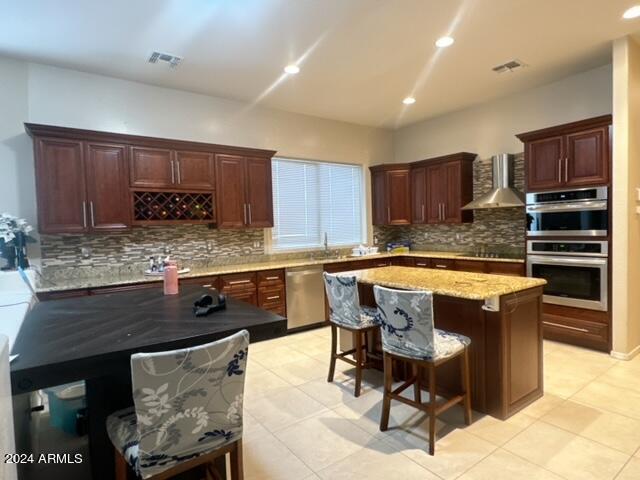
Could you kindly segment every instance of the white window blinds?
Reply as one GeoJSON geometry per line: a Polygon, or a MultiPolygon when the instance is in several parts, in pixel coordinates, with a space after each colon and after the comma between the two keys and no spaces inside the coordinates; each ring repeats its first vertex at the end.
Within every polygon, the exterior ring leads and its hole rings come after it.
{"type": "Polygon", "coordinates": [[[360,244],[363,240],[363,207],[362,168],[358,166],[331,163],[313,162],[276,158],[272,163],[274,206],[273,250],[322,247],[326,232],[330,246],[342,246],[360,244]]]}

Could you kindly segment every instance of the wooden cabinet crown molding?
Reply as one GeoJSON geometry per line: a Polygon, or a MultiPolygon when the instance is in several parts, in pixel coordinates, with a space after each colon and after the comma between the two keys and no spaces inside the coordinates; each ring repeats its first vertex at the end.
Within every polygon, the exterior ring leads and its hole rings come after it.
{"type": "Polygon", "coordinates": [[[457,152],[459,153],[450,154],[442,156],[431,158],[421,160],[410,163],[411,168],[418,168],[439,163],[446,163],[454,161],[459,161],[472,162],[479,156],[475,153],[465,152],[457,152]]]}
{"type": "Polygon", "coordinates": [[[24,123],[25,131],[32,137],[51,137],[62,139],[123,144],[127,145],[190,151],[200,151],[272,158],[276,151],[270,150],[213,144],[191,141],[153,137],[98,131],[30,123],[24,123]]]}
{"type": "Polygon", "coordinates": [[[535,140],[587,130],[594,128],[608,126],[612,124],[612,115],[610,114],[600,116],[578,121],[536,130],[517,134],[516,137],[523,142],[530,142],[535,140]]]}

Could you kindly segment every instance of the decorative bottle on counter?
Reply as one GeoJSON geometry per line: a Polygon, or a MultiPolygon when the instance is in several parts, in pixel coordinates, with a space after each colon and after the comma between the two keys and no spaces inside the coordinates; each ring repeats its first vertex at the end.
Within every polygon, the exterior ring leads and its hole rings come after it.
{"type": "Polygon", "coordinates": [[[177,266],[176,262],[172,260],[167,260],[164,270],[164,295],[173,295],[178,294],[179,289],[178,286],[178,273],[177,266]]]}

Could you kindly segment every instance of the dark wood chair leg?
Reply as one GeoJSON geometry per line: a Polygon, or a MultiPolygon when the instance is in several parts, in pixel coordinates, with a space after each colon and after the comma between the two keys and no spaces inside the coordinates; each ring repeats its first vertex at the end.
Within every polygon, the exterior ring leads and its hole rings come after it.
{"type": "Polygon", "coordinates": [[[434,363],[430,363],[429,366],[429,433],[429,454],[434,456],[435,450],[435,437],[436,415],[436,372],[434,363]]]}
{"type": "Polygon", "coordinates": [[[421,383],[420,376],[422,372],[418,364],[413,364],[412,367],[414,377],[415,375],[414,392],[414,399],[416,403],[421,403],[421,383]]]}
{"type": "Polygon", "coordinates": [[[386,431],[388,428],[390,409],[390,401],[391,403],[390,393],[392,389],[393,380],[392,363],[392,358],[383,352],[383,370],[384,380],[383,399],[380,426],[380,431],[386,431]]]}
{"type": "Polygon", "coordinates": [[[462,383],[464,390],[464,401],[465,423],[468,425],[470,425],[472,421],[471,400],[471,386],[470,382],[469,361],[469,354],[468,349],[469,348],[465,347],[463,355],[461,357],[461,365],[462,383]]]}
{"type": "Polygon", "coordinates": [[[356,366],[355,387],[355,391],[354,393],[355,397],[359,397],[361,391],[361,387],[363,366],[363,343],[362,332],[355,332],[355,356],[356,366]]]}
{"type": "Polygon", "coordinates": [[[333,382],[335,370],[337,350],[337,327],[332,324],[331,327],[331,351],[329,371],[327,381],[329,382],[333,382]]]}
{"type": "Polygon", "coordinates": [[[243,480],[243,459],[242,444],[242,440],[235,441],[235,446],[230,455],[230,462],[231,480],[243,480]]]}
{"type": "Polygon", "coordinates": [[[115,453],[115,480],[127,480],[128,470],[128,465],[126,460],[122,454],[116,449],[114,449],[115,453]]]}

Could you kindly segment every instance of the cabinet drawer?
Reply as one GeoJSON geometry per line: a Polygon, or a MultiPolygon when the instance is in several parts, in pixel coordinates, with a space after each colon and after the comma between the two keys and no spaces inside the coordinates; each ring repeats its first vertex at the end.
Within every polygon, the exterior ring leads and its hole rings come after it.
{"type": "Polygon", "coordinates": [[[494,274],[504,275],[519,276],[525,276],[525,267],[524,263],[516,263],[502,262],[489,261],[487,264],[487,273],[494,274]]]}
{"type": "Polygon", "coordinates": [[[432,259],[428,258],[414,258],[414,265],[415,267],[424,268],[431,268],[432,266],[432,259]]]}
{"type": "Polygon", "coordinates": [[[445,269],[450,270],[454,269],[455,265],[455,261],[451,259],[441,259],[433,258],[435,259],[431,259],[432,263],[431,268],[438,269],[445,269]]]}
{"type": "Polygon", "coordinates": [[[455,264],[456,270],[460,271],[478,273],[484,273],[487,271],[487,267],[484,261],[468,260],[455,260],[455,264]]]}
{"type": "Polygon", "coordinates": [[[122,285],[110,287],[99,287],[88,290],[90,295],[96,295],[117,293],[152,288],[163,288],[163,282],[149,282],[145,283],[140,283],[136,284],[122,285]]]}
{"type": "Polygon", "coordinates": [[[609,350],[609,326],[606,324],[573,318],[564,317],[545,313],[543,316],[543,324],[544,338],[597,349],[605,351],[609,350]]]}
{"type": "Polygon", "coordinates": [[[222,289],[226,291],[230,289],[256,289],[256,276],[255,272],[243,272],[245,273],[230,274],[222,276],[221,285],[222,289]]]}
{"type": "Polygon", "coordinates": [[[262,307],[271,304],[285,304],[285,290],[284,286],[272,286],[270,287],[263,287],[259,288],[258,293],[258,305],[262,307]]]}
{"type": "Polygon", "coordinates": [[[225,295],[236,300],[243,301],[252,305],[257,306],[257,295],[255,289],[228,289],[224,291],[225,295]]]}
{"type": "Polygon", "coordinates": [[[179,279],[180,285],[194,285],[209,289],[219,289],[219,277],[215,276],[209,276],[207,277],[189,278],[179,279]]]}
{"type": "Polygon", "coordinates": [[[280,270],[271,270],[261,271],[257,272],[257,278],[258,286],[261,287],[262,286],[284,284],[285,280],[284,274],[284,270],[278,269],[280,270]]]}
{"type": "Polygon", "coordinates": [[[391,264],[391,259],[381,259],[377,260],[371,260],[368,265],[367,268],[374,268],[390,266],[391,264]]]}

